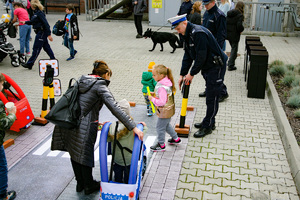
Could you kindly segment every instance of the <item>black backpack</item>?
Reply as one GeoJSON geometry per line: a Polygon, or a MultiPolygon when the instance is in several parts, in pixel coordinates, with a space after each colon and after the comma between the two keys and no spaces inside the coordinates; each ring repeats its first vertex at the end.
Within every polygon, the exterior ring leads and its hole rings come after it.
{"type": "Polygon", "coordinates": [[[79,84],[73,77],[69,82],[69,86],[66,92],[65,93],[59,100],[51,109],[49,113],[44,118],[56,125],[63,128],[72,129],[78,127],[80,123],[80,116],[81,112],[79,103],[78,99],[79,89],[79,84]],[[76,81],[72,86],[72,80],[76,81]]]}
{"type": "Polygon", "coordinates": [[[8,28],[7,33],[10,38],[16,38],[17,32],[17,31],[16,27],[12,24],[10,23],[8,26],[8,28]]]}
{"type": "Polygon", "coordinates": [[[52,33],[57,36],[62,36],[65,32],[64,25],[65,25],[63,20],[58,20],[53,27],[52,33]]]}

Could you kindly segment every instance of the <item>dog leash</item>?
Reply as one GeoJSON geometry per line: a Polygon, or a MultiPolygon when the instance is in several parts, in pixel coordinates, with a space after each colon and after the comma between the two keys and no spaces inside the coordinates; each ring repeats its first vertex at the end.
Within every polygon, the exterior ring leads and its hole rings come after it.
{"type": "Polygon", "coordinates": [[[153,34],[155,32],[157,32],[166,25],[170,23],[168,22],[162,26],[152,33],[153,34]]]}

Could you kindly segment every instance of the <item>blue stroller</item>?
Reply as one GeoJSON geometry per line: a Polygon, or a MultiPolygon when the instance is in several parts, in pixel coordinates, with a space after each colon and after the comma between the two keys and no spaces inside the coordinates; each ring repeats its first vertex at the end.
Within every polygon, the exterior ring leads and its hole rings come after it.
{"type": "MultiPolygon", "coordinates": [[[[100,138],[99,147],[99,158],[100,164],[101,182],[100,195],[100,199],[104,200],[119,199],[137,200],[139,195],[140,186],[141,180],[145,172],[146,158],[146,148],[142,141],[139,140],[137,135],[135,135],[134,143],[132,151],[131,166],[130,168],[128,184],[122,183],[117,183],[112,181],[112,177],[108,178],[108,174],[107,157],[108,153],[107,148],[108,144],[107,139],[108,134],[111,123],[109,122],[104,125],[102,129],[100,138]]],[[[141,130],[143,130],[143,125],[138,123],[137,127],[141,130]]],[[[112,166],[113,158],[111,164],[112,166]]]]}

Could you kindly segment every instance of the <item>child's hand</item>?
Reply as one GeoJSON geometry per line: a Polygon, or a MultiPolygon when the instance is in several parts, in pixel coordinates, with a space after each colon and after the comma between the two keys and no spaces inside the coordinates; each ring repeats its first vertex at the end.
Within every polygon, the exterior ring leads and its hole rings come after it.
{"type": "Polygon", "coordinates": [[[154,96],[155,93],[154,92],[150,92],[151,96],[154,96]]]}
{"type": "Polygon", "coordinates": [[[143,122],[138,123],[141,124],[145,127],[147,125],[145,124],[147,123],[143,122]]]}
{"type": "Polygon", "coordinates": [[[152,101],[153,97],[152,96],[148,96],[149,100],[152,101]]]}
{"type": "Polygon", "coordinates": [[[133,131],[138,137],[142,142],[143,139],[143,132],[139,129],[136,127],[133,129],[133,131]]]}

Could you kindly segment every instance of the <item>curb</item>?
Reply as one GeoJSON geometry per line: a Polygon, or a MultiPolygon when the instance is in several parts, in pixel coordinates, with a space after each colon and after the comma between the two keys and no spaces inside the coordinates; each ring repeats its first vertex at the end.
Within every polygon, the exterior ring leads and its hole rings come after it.
{"type": "Polygon", "coordinates": [[[280,101],[279,97],[269,73],[267,73],[267,88],[266,88],[269,99],[270,104],[278,129],[286,154],[287,158],[296,187],[299,193],[300,189],[300,172],[299,174],[300,166],[300,150],[293,132],[285,113],[280,101]]]}
{"type": "Polygon", "coordinates": [[[14,144],[14,139],[10,139],[6,140],[3,144],[4,148],[5,149],[9,147],[14,144]]]}

